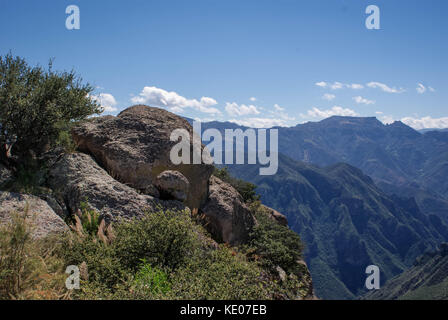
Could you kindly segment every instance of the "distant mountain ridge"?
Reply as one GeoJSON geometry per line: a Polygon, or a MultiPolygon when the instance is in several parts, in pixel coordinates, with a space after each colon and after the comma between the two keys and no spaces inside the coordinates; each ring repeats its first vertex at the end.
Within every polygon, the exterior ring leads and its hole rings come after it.
{"type": "Polygon", "coordinates": [[[448,128],[441,128],[443,129],[437,128],[424,128],[426,129],[421,129],[417,131],[424,134],[425,133],[434,131],[439,132],[448,132],[448,128]]]}
{"type": "MultiPolygon", "coordinates": [[[[440,243],[448,238],[446,223],[448,219],[447,181],[448,173],[448,133],[436,131],[420,133],[401,122],[385,125],[373,117],[342,117],[336,116],[317,122],[311,122],[288,128],[276,127],[279,131],[279,170],[275,176],[260,176],[256,165],[235,165],[228,167],[234,176],[255,183],[264,203],[286,214],[292,229],[301,235],[306,245],[306,255],[318,296],[327,299],[353,299],[364,292],[365,267],[369,264],[378,264],[382,273],[382,283],[409,268],[418,256],[429,250],[434,250],[440,243]]],[[[248,129],[235,123],[223,122],[202,123],[202,129],[215,128],[224,133],[225,129],[248,129]]]]}
{"type": "Polygon", "coordinates": [[[374,290],[362,297],[363,299],[374,300],[448,300],[448,244],[444,242],[437,251],[426,253],[417,259],[413,266],[402,274],[390,280],[382,287],[378,290],[374,290]]]}
{"type": "MultiPolygon", "coordinates": [[[[448,132],[433,131],[422,134],[399,121],[386,125],[374,117],[348,117],[334,116],[318,122],[310,122],[292,127],[276,127],[279,131],[279,150],[290,158],[323,167],[343,162],[359,168],[366,174],[372,177],[377,185],[389,193],[415,197],[418,204],[425,213],[437,214],[448,221],[448,178],[448,144],[448,132]]],[[[248,128],[228,122],[214,122],[202,123],[202,130],[209,128],[215,128],[223,132],[225,129],[248,128]]]]}
{"type": "Polygon", "coordinates": [[[448,227],[436,216],[422,213],[413,199],[405,199],[385,194],[374,184],[373,180],[358,169],[347,164],[340,163],[326,168],[319,168],[312,165],[296,161],[279,154],[279,169],[276,175],[268,176],[259,176],[257,165],[228,165],[230,172],[235,176],[258,185],[257,191],[264,203],[286,214],[291,228],[301,235],[306,247],[305,256],[311,271],[317,296],[326,299],[353,299],[364,292],[365,268],[372,263],[379,266],[383,276],[381,283],[410,267],[415,259],[426,251],[435,249],[439,243],[448,238],[448,227]]]}

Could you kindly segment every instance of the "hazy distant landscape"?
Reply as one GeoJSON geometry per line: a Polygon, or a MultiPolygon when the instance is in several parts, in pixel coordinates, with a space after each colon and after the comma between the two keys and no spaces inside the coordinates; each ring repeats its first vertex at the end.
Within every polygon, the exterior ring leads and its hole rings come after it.
{"type": "MultiPolygon", "coordinates": [[[[259,176],[256,167],[248,165],[235,165],[228,167],[234,175],[255,184],[263,202],[286,215],[292,229],[300,234],[306,245],[305,257],[310,267],[317,295],[323,298],[334,299],[356,298],[363,294],[365,265],[371,262],[382,267],[383,282],[411,267],[417,257],[428,251],[436,250],[440,243],[447,240],[448,204],[445,173],[448,163],[448,134],[438,131],[429,131],[423,134],[399,122],[385,125],[374,118],[333,117],[316,123],[308,123],[290,128],[279,128],[280,162],[278,174],[271,177],[259,176]]],[[[208,127],[233,128],[234,124],[214,122],[201,125],[204,129],[208,127]]]]}

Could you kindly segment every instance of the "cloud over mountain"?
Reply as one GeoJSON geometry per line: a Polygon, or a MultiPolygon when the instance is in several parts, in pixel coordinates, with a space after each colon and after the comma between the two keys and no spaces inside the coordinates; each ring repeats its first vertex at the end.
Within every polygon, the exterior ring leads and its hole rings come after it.
{"type": "Polygon", "coordinates": [[[326,110],[322,110],[316,107],[313,108],[307,112],[308,116],[316,118],[327,118],[333,116],[357,116],[359,115],[355,111],[348,108],[344,108],[339,106],[334,106],[333,108],[326,110]]]}
{"type": "Polygon", "coordinates": [[[201,97],[199,100],[186,98],[173,91],[170,92],[163,89],[152,86],[145,86],[139,95],[131,99],[132,103],[139,104],[147,104],[153,106],[165,108],[173,112],[181,112],[188,107],[204,113],[215,114],[222,114],[219,110],[213,106],[217,105],[217,101],[215,99],[208,97],[201,97]]]}
{"type": "Polygon", "coordinates": [[[248,105],[242,104],[240,105],[234,102],[232,103],[226,103],[225,109],[229,115],[236,115],[241,116],[248,115],[252,115],[260,114],[260,113],[256,106],[252,105],[248,105]]]}

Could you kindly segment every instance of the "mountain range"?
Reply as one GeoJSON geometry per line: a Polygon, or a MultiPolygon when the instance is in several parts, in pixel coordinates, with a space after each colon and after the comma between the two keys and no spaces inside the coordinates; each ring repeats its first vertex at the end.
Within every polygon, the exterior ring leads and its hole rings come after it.
{"type": "MultiPolygon", "coordinates": [[[[382,284],[411,267],[417,257],[436,248],[440,243],[448,238],[447,220],[448,216],[447,186],[448,160],[448,133],[437,131],[420,133],[400,122],[386,125],[374,118],[344,117],[332,117],[319,122],[303,124],[288,128],[278,127],[279,147],[279,168],[277,174],[270,176],[259,176],[259,165],[232,165],[228,168],[234,176],[254,183],[264,203],[286,214],[291,228],[300,234],[306,246],[306,259],[311,271],[317,296],[326,299],[354,299],[364,294],[365,268],[372,263],[380,267],[382,284]]],[[[232,123],[210,122],[202,124],[202,129],[213,128],[223,131],[227,129],[247,129],[232,123]]]]}
{"type": "MultiPolygon", "coordinates": [[[[278,127],[279,149],[285,155],[295,160],[306,162],[319,166],[329,166],[340,162],[347,163],[362,170],[366,174],[370,176],[384,191],[415,198],[422,211],[440,215],[444,220],[448,212],[448,180],[444,178],[448,176],[448,132],[442,131],[432,131],[421,133],[399,121],[386,125],[381,122],[374,117],[346,117],[334,116],[318,122],[310,122],[292,127],[278,127]]],[[[232,123],[210,122],[203,124],[203,129],[214,128],[222,131],[227,128],[233,129],[239,126],[232,123]]]]}
{"type": "Polygon", "coordinates": [[[379,290],[372,291],[365,295],[362,299],[377,300],[448,300],[448,243],[443,243],[438,250],[427,253],[417,259],[413,266],[402,274],[392,279],[383,287],[379,290]]]}

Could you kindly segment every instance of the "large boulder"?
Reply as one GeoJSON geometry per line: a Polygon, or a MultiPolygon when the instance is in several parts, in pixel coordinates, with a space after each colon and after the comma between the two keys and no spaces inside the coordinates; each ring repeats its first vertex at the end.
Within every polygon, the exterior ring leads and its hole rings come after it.
{"type": "Polygon", "coordinates": [[[115,221],[121,218],[128,219],[141,217],[148,211],[155,211],[159,209],[169,209],[182,210],[186,208],[180,201],[163,201],[148,195],[141,194],[132,188],[115,180],[88,155],[81,153],[65,154],[50,168],[49,173],[48,184],[53,190],[59,201],[65,204],[71,214],[75,213],[79,209],[82,202],[86,202],[90,208],[95,210],[101,214],[107,221],[111,220],[115,221]]]}
{"type": "Polygon", "coordinates": [[[245,204],[241,196],[230,184],[226,183],[214,176],[210,177],[209,194],[207,201],[201,209],[207,219],[207,223],[206,227],[216,240],[226,242],[234,245],[238,245],[247,241],[250,233],[257,221],[245,204]]]}
{"type": "Polygon", "coordinates": [[[66,224],[51,208],[45,201],[35,196],[16,193],[13,193],[0,191],[0,225],[11,223],[13,214],[26,214],[26,219],[32,228],[32,237],[36,239],[43,238],[51,234],[57,233],[61,233],[68,230],[68,226],[66,224]]]}
{"type": "Polygon", "coordinates": [[[180,201],[186,201],[189,190],[190,185],[186,177],[179,172],[171,170],[168,170],[163,172],[156,177],[155,185],[158,189],[161,197],[170,199],[171,198],[180,201]]]}
{"type": "MultiPolygon", "coordinates": [[[[117,116],[106,116],[94,118],[79,125],[72,130],[73,137],[80,150],[90,154],[117,180],[143,192],[153,185],[157,176],[165,170],[176,170],[183,174],[194,188],[190,188],[185,202],[191,209],[200,207],[206,200],[208,188],[208,181],[213,171],[213,165],[204,163],[198,164],[173,164],[170,159],[170,150],[179,142],[170,140],[170,136],[175,129],[185,129],[189,133],[191,145],[193,147],[193,129],[187,120],[165,110],[141,105],[137,105],[124,110],[117,116]]],[[[205,147],[201,144],[201,152],[205,147]]]]}

